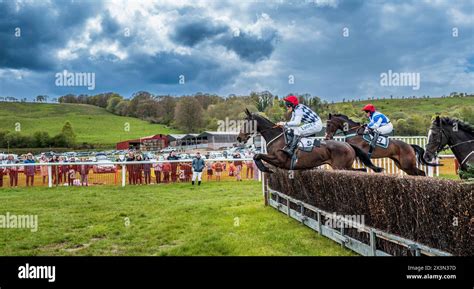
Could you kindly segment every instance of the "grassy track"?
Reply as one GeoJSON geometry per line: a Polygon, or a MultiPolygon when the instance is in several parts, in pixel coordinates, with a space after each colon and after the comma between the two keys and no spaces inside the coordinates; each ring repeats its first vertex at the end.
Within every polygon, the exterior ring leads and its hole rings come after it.
{"type": "Polygon", "coordinates": [[[261,183],[254,181],[235,182],[228,181],[219,183],[215,182],[204,183],[201,187],[192,188],[189,184],[179,184],[154,186],[116,187],[39,188],[5,189],[0,190],[0,214],[37,214],[39,220],[38,232],[32,232],[27,229],[0,229],[0,255],[332,255],[354,255],[350,251],[342,248],[331,240],[319,236],[315,232],[271,208],[262,206],[261,183]],[[127,219],[131,223],[126,226],[127,219]]]}
{"type": "Polygon", "coordinates": [[[0,130],[15,131],[16,123],[21,124],[21,133],[28,135],[32,135],[35,131],[46,131],[52,136],[58,134],[66,121],[70,122],[77,136],[77,143],[88,142],[86,143],[105,145],[110,147],[114,147],[116,143],[122,140],[132,139],[155,134],[167,134],[176,132],[162,125],[149,123],[135,118],[118,116],[108,112],[104,109],[95,106],[79,104],[50,104],[28,103],[8,103],[0,102],[0,130]],[[129,131],[124,130],[129,123],[129,131]]]}

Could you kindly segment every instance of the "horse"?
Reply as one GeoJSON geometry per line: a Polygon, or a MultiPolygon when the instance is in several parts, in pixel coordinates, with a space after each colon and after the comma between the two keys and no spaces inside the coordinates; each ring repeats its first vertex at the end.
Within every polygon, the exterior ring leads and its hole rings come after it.
{"type": "Polygon", "coordinates": [[[428,134],[428,143],[426,146],[426,151],[423,157],[427,162],[432,162],[438,153],[448,147],[450,148],[458,161],[460,165],[460,169],[466,171],[469,163],[474,164],[474,126],[468,124],[458,120],[446,117],[440,118],[438,115],[433,121],[428,134]]]}
{"type": "MultiPolygon", "coordinates": [[[[329,141],[321,142],[320,146],[313,147],[310,152],[303,151],[298,149],[294,152],[297,156],[296,164],[292,167],[292,158],[282,151],[286,144],[285,142],[284,131],[282,127],[276,125],[266,118],[258,114],[252,113],[247,108],[245,111],[246,115],[245,120],[249,122],[256,122],[256,132],[260,134],[265,139],[266,143],[267,154],[259,153],[254,156],[254,160],[258,168],[263,172],[272,173],[273,171],[264,165],[263,161],[276,167],[289,170],[300,170],[311,169],[326,164],[330,165],[333,169],[350,170],[360,170],[367,171],[364,169],[356,169],[352,168],[353,163],[356,157],[357,157],[368,167],[377,172],[381,172],[383,169],[374,165],[366,153],[354,145],[335,141],[329,141]]],[[[248,131],[241,130],[237,138],[240,143],[246,143],[253,133],[248,131]]]]}
{"type": "MultiPolygon", "coordinates": [[[[393,160],[398,168],[404,171],[409,175],[425,176],[426,175],[424,171],[417,168],[417,161],[422,164],[429,166],[438,166],[440,165],[428,163],[423,157],[425,150],[418,145],[408,144],[402,141],[391,139],[389,144],[386,149],[376,146],[372,155],[373,158],[389,158],[393,160]]],[[[332,139],[337,130],[341,130],[346,138],[346,142],[356,145],[365,152],[368,152],[370,144],[362,138],[366,126],[361,124],[352,120],[345,115],[341,114],[329,114],[326,127],[326,134],[325,139],[332,139]]]]}

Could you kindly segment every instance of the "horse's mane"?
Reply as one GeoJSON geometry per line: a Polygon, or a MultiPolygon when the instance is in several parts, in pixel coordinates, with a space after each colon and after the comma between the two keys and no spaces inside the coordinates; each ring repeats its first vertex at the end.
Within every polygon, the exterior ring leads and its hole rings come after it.
{"type": "Polygon", "coordinates": [[[255,113],[252,114],[254,118],[259,119],[262,121],[265,126],[273,126],[271,127],[275,126],[275,123],[274,123],[265,117],[259,114],[255,113]]]}
{"type": "Polygon", "coordinates": [[[345,120],[353,123],[358,125],[361,123],[351,120],[347,115],[341,114],[332,114],[332,116],[337,117],[343,118],[345,120]]]}
{"type": "Polygon", "coordinates": [[[474,135],[474,126],[468,123],[455,118],[445,117],[441,117],[440,120],[442,124],[450,125],[452,126],[457,125],[458,129],[460,129],[467,133],[474,135]]]}

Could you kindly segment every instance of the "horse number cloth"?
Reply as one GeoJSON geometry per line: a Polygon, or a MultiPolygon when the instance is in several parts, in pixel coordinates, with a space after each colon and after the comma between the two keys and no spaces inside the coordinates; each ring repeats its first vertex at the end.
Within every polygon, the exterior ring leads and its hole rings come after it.
{"type": "MultiPolygon", "coordinates": [[[[389,146],[389,138],[386,136],[380,135],[377,140],[376,145],[377,146],[378,146],[385,149],[389,146]]],[[[364,134],[363,137],[363,139],[369,143],[371,143],[373,136],[369,134],[364,134]]]]}

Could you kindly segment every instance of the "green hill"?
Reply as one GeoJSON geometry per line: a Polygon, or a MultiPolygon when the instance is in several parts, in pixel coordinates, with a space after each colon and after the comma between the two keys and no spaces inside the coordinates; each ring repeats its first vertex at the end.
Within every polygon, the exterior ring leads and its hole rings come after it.
{"type": "Polygon", "coordinates": [[[386,99],[345,102],[330,104],[326,107],[322,113],[322,117],[326,119],[329,112],[334,113],[343,113],[355,120],[366,122],[367,120],[364,113],[360,111],[365,104],[372,103],[377,109],[385,114],[391,119],[394,124],[397,135],[425,135],[430,124],[433,116],[439,115],[455,117],[469,123],[474,124],[474,95],[467,97],[428,98],[404,99],[386,99]]]}
{"type": "Polygon", "coordinates": [[[101,148],[112,148],[119,141],[141,137],[156,134],[169,134],[177,131],[162,125],[149,123],[145,121],[130,117],[123,117],[112,114],[102,108],[94,106],[81,104],[51,104],[29,103],[10,103],[0,102],[0,131],[14,131],[19,124],[20,133],[26,135],[31,135],[38,131],[43,131],[47,132],[52,136],[60,133],[62,128],[66,121],[70,122],[76,136],[76,142],[81,143],[85,142],[101,148]]]}

